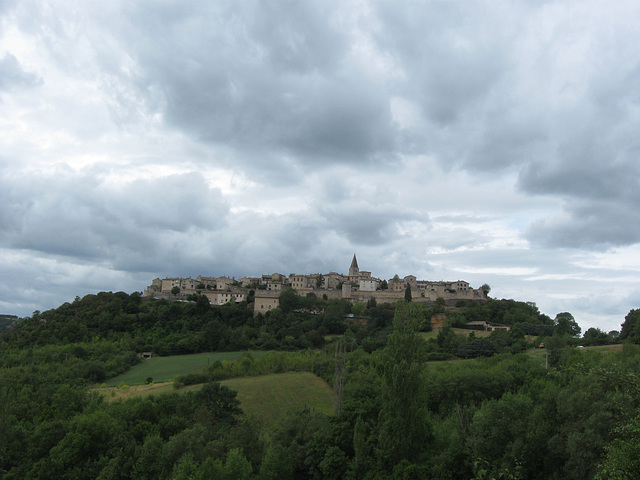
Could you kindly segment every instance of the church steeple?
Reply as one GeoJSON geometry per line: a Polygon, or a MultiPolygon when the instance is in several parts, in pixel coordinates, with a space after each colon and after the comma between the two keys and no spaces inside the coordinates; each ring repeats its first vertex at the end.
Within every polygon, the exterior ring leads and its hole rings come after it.
{"type": "Polygon", "coordinates": [[[351,265],[349,269],[349,276],[354,276],[359,274],[359,269],[355,253],[354,254],[353,259],[351,263],[351,265]]]}

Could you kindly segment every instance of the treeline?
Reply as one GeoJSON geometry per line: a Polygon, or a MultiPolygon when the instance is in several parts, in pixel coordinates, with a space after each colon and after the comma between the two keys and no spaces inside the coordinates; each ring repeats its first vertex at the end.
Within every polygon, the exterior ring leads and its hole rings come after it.
{"type": "MultiPolygon", "coordinates": [[[[537,479],[640,478],[640,426],[638,416],[640,350],[630,342],[620,351],[606,356],[572,346],[569,316],[556,316],[554,335],[548,338],[549,370],[540,359],[519,351],[528,345],[521,328],[495,332],[488,338],[458,336],[448,326],[427,342],[422,336],[434,307],[408,302],[378,306],[373,302],[355,309],[366,322],[331,324],[349,312],[343,302],[326,302],[324,311],[308,312],[296,304],[254,319],[241,304],[215,308],[203,303],[145,302],[140,297],[117,293],[85,297],[48,312],[36,313],[0,337],[0,477],[10,479],[66,478],[71,479],[407,479],[420,478],[461,479],[518,478],[537,479]],[[204,371],[176,379],[176,387],[202,382],[203,390],[109,402],[87,389],[87,384],[115,375],[139,360],[135,353],[151,347],[162,329],[175,336],[168,346],[197,334],[213,321],[234,329],[252,328],[272,334],[288,348],[299,321],[345,334],[322,349],[271,353],[255,360],[249,353],[236,362],[215,362],[204,371]],[[336,415],[328,416],[309,411],[289,412],[278,424],[268,427],[242,413],[234,393],[215,382],[232,376],[274,373],[290,370],[308,370],[336,385],[336,415]],[[467,358],[471,359],[431,363],[430,358],[467,358]]],[[[640,312],[633,310],[626,317],[620,334],[630,341],[640,342],[640,312]]],[[[546,324],[532,317],[513,316],[514,323],[546,324]]],[[[457,314],[468,314],[461,305],[457,314]]]]}
{"type": "MultiPolygon", "coordinates": [[[[634,328],[628,327],[618,331],[605,332],[595,327],[589,328],[580,339],[582,330],[571,314],[567,312],[561,312],[553,319],[547,315],[540,312],[535,303],[517,301],[510,299],[503,299],[499,300],[488,298],[486,302],[462,301],[458,302],[456,309],[448,314],[448,325],[455,327],[464,327],[469,322],[484,322],[509,326],[520,331],[526,335],[541,337],[550,337],[554,335],[569,335],[573,339],[573,344],[586,346],[597,345],[606,345],[616,343],[629,337],[640,339],[640,328],[635,332],[634,328]]],[[[633,315],[634,309],[629,314],[633,315]]]]}
{"type": "Polygon", "coordinates": [[[286,349],[323,348],[325,334],[344,332],[343,322],[337,322],[335,314],[330,311],[325,315],[293,314],[287,317],[280,311],[271,315],[254,317],[246,303],[211,306],[205,297],[200,296],[193,302],[143,299],[139,294],[101,292],[96,295],[89,295],[45,312],[37,312],[20,322],[20,327],[7,332],[7,341],[20,348],[56,344],[60,345],[92,341],[98,339],[113,341],[127,340],[131,349],[137,352],[150,351],[160,355],[186,354],[207,351],[231,351],[251,349],[286,349]]]}
{"type": "MultiPolygon", "coordinates": [[[[451,479],[488,478],[567,479],[620,478],[603,474],[617,466],[607,455],[615,457],[617,443],[630,438],[617,436],[616,427],[633,426],[638,400],[619,380],[640,368],[640,354],[633,344],[609,358],[572,349],[567,351],[560,370],[547,371],[526,354],[504,355],[449,363],[421,361],[423,342],[402,334],[387,348],[368,353],[359,348],[347,353],[344,399],[339,413],[330,417],[307,410],[289,413],[275,426],[267,427],[239,412],[234,393],[215,383],[207,383],[201,391],[106,402],[82,388],[62,383],[65,378],[41,377],[39,381],[53,386],[47,394],[29,380],[29,375],[2,384],[0,391],[2,430],[0,436],[0,474],[6,479],[64,478],[75,479],[363,479],[428,478],[451,479]]],[[[295,363],[313,358],[293,360],[299,353],[278,353],[295,363]]],[[[254,368],[239,361],[235,367],[240,372],[254,368]]]]}
{"type": "MultiPolygon", "coordinates": [[[[255,316],[245,302],[212,306],[204,296],[194,296],[194,300],[189,302],[145,299],[138,293],[104,292],[76,299],[57,308],[43,312],[35,311],[31,317],[21,319],[19,326],[5,333],[4,342],[22,350],[47,345],[64,345],[94,342],[98,340],[110,342],[126,342],[126,350],[141,352],[152,351],[160,356],[196,353],[209,351],[321,349],[325,344],[325,335],[342,334],[350,327],[344,320],[353,308],[348,300],[328,300],[300,297],[291,291],[282,293],[283,307],[255,316]]],[[[371,302],[359,312],[367,316],[366,330],[352,323],[352,330],[358,331],[359,339],[368,338],[365,342],[370,351],[383,345],[393,318],[394,306],[389,304],[379,305],[371,302]]]]}
{"type": "Polygon", "coordinates": [[[568,346],[559,349],[556,368],[545,369],[544,364],[527,354],[505,354],[453,362],[427,362],[430,346],[420,338],[418,330],[424,314],[420,305],[398,302],[393,331],[384,347],[369,354],[359,347],[347,354],[344,396],[339,413],[312,435],[305,432],[304,450],[307,457],[291,455],[294,460],[292,470],[287,470],[282,478],[331,478],[408,479],[415,478],[466,479],[512,478],[543,479],[634,478],[640,474],[640,439],[637,435],[637,420],[640,355],[637,345],[626,344],[621,352],[605,355],[568,346]]]}
{"type": "Polygon", "coordinates": [[[215,361],[201,372],[195,372],[178,376],[173,380],[174,388],[179,389],[189,385],[199,384],[246,376],[255,376],[288,372],[311,372],[322,378],[327,382],[331,384],[334,373],[334,365],[333,356],[323,353],[319,353],[308,350],[296,352],[270,352],[256,359],[250,352],[245,352],[239,361],[215,361]]]}
{"type": "MultiPolygon", "coordinates": [[[[342,334],[349,328],[362,340],[367,337],[365,348],[369,351],[383,346],[393,318],[394,308],[392,304],[377,305],[374,298],[366,304],[334,299],[325,301],[314,296],[300,297],[291,289],[280,294],[280,308],[256,316],[245,302],[212,307],[205,297],[194,295],[191,302],[144,299],[138,292],[133,294],[104,292],[83,297],[46,312],[38,312],[18,322],[20,327],[9,330],[5,337],[10,344],[19,348],[92,342],[96,340],[117,341],[127,340],[129,350],[138,352],[151,351],[160,355],[195,353],[206,351],[260,350],[322,348],[327,334],[342,334]],[[351,315],[360,321],[345,322],[346,315],[351,315]]],[[[535,303],[489,299],[485,301],[460,301],[455,309],[447,311],[447,326],[464,327],[468,322],[479,321],[507,325],[527,335],[545,337],[558,333],[577,338],[582,331],[571,315],[565,312],[557,315],[554,319],[540,312],[535,303]]],[[[629,327],[620,332],[603,332],[593,327],[586,331],[581,345],[603,345],[627,338],[639,337],[640,328],[633,327],[629,327]]],[[[420,327],[421,331],[430,331],[429,320],[433,314],[445,312],[444,301],[423,308],[425,318],[420,327]]]]}
{"type": "MultiPolygon", "coordinates": [[[[82,377],[90,381],[100,381],[120,373],[136,363],[135,353],[151,351],[158,355],[188,354],[209,351],[322,349],[327,334],[347,334],[368,353],[385,346],[394,314],[394,306],[390,304],[377,305],[374,298],[365,304],[298,296],[292,289],[280,294],[281,307],[254,317],[246,302],[212,307],[205,297],[197,296],[190,302],[144,299],[137,293],[130,294],[104,292],[82,298],[45,312],[37,312],[20,322],[19,327],[5,333],[3,342],[7,351],[4,362],[24,364],[33,363],[33,356],[45,356],[45,362],[63,360],[75,362],[82,377]],[[347,315],[355,318],[345,321],[347,315]]],[[[563,340],[554,339],[553,345],[577,344],[575,334],[580,328],[569,313],[559,314],[555,320],[539,312],[534,303],[489,299],[485,302],[460,302],[455,310],[447,312],[446,326],[427,346],[430,360],[442,360],[454,357],[471,358],[505,352],[516,353],[532,347],[535,343],[526,340],[525,335],[544,337],[563,334],[563,340]],[[511,331],[494,331],[488,339],[454,334],[449,326],[462,326],[473,320],[511,325],[511,331]]],[[[445,312],[444,301],[423,307],[419,330],[429,332],[431,315],[445,312]]],[[[612,336],[591,328],[580,342],[586,345],[608,344],[615,340],[612,336]]]]}
{"type": "Polygon", "coordinates": [[[514,325],[526,323],[538,325],[554,326],[554,321],[548,315],[541,313],[535,303],[517,301],[510,299],[505,299],[499,300],[488,298],[485,302],[469,301],[458,301],[456,313],[451,315],[452,322],[457,325],[463,325],[468,322],[477,321],[482,321],[506,325],[514,325]]]}
{"type": "MultiPolygon", "coordinates": [[[[32,389],[31,381],[21,388],[4,382],[0,392],[1,411],[0,454],[0,476],[5,479],[139,479],[186,478],[180,474],[188,463],[204,464],[202,470],[215,469],[219,463],[212,460],[222,458],[221,471],[227,474],[226,478],[233,478],[238,469],[254,469],[242,452],[252,452],[254,445],[259,444],[259,429],[255,428],[252,421],[243,417],[234,392],[216,383],[205,384],[198,392],[132,399],[122,402],[107,403],[85,389],[58,383],[48,375],[40,381],[57,385],[50,395],[40,396],[42,389],[32,389]]],[[[199,478],[220,478],[210,476],[199,478]]]]}

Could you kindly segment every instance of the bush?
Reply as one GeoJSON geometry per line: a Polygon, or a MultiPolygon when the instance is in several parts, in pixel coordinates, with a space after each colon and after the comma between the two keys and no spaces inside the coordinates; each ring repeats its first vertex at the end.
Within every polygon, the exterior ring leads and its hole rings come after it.
{"type": "Polygon", "coordinates": [[[211,375],[207,373],[192,373],[184,375],[177,377],[174,381],[174,388],[177,389],[190,385],[205,383],[211,379],[211,375]]]}
{"type": "Polygon", "coordinates": [[[492,342],[485,338],[478,338],[480,339],[475,339],[459,346],[456,353],[457,356],[463,358],[473,358],[481,356],[491,356],[496,352],[492,342]]]}

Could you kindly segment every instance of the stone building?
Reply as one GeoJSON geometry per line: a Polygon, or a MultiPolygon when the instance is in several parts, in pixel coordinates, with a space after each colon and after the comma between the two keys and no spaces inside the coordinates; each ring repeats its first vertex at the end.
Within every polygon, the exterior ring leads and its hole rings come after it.
{"type": "Polygon", "coordinates": [[[432,303],[440,297],[450,304],[454,304],[458,300],[485,300],[483,290],[471,288],[468,282],[462,280],[452,281],[436,281],[418,280],[413,274],[401,278],[397,275],[387,281],[388,288],[383,290],[381,279],[372,276],[371,272],[360,270],[355,253],[346,275],[334,272],[323,274],[291,274],[287,276],[277,273],[269,274],[258,277],[243,277],[237,281],[229,277],[207,277],[199,276],[195,279],[175,277],[163,279],[155,278],[143,294],[149,297],[166,298],[170,296],[173,288],[178,286],[180,294],[184,296],[195,293],[204,293],[213,305],[221,305],[233,300],[239,302],[247,299],[251,287],[255,288],[254,314],[265,313],[279,306],[279,295],[284,289],[293,288],[300,295],[304,296],[312,293],[315,297],[328,299],[343,298],[353,302],[366,302],[373,298],[379,303],[394,302],[404,299],[405,291],[409,286],[414,302],[432,303]],[[196,289],[203,284],[206,288],[196,289]]]}
{"type": "Polygon", "coordinates": [[[215,305],[223,305],[232,301],[234,301],[237,303],[247,300],[247,291],[242,288],[236,288],[228,291],[204,291],[201,293],[209,299],[210,304],[215,305]]]}
{"type": "Polygon", "coordinates": [[[255,292],[254,309],[254,315],[257,315],[259,313],[265,313],[279,306],[279,292],[272,292],[263,290],[259,290],[255,292]]]}

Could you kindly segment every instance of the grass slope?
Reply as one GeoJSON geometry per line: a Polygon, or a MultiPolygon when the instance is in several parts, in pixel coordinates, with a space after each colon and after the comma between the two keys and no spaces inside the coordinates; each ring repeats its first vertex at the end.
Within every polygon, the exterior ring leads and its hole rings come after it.
{"type": "MultiPolygon", "coordinates": [[[[224,360],[231,361],[240,359],[245,352],[240,351],[238,352],[222,352],[204,353],[189,355],[185,355],[161,357],[155,357],[143,361],[123,374],[106,381],[105,384],[110,386],[123,384],[128,385],[134,385],[145,384],[148,377],[152,377],[155,382],[169,382],[176,376],[198,371],[200,371],[209,365],[211,362],[224,360]]],[[[256,359],[268,353],[262,351],[250,352],[256,359]]]]}
{"type": "MultiPolygon", "coordinates": [[[[220,383],[238,392],[237,398],[241,401],[241,407],[246,414],[257,417],[266,424],[274,424],[289,411],[301,410],[305,407],[321,413],[330,414],[334,413],[333,400],[333,392],[330,386],[324,381],[310,372],[289,372],[280,374],[274,374],[252,377],[243,377],[225,380],[220,383]]],[[[176,391],[170,382],[148,385],[138,385],[122,387],[114,386],[100,387],[93,390],[104,395],[107,401],[111,401],[143,396],[198,390],[203,385],[193,385],[176,391]]]]}
{"type": "Polygon", "coordinates": [[[333,403],[333,390],[325,381],[309,372],[287,372],[289,373],[267,375],[254,377],[243,377],[226,380],[221,383],[238,392],[238,398],[241,403],[241,408],[249,415],[253,415],[261,419],[268,424],[276,421],[289,411],[294,410],[299,410],[306,407],[321,413],[332,414],[334,410],[333,403]]]}
{"type": "MultiPolygon", "coordinates": [[[[579,347],[566,347],[569,348],[577,348],[579,351],[584,352],[593,351],[598,352],[604,355],[617,352],[622,351],[623,345],[621,344],[614,344],[612,345],[597,346],[579,347]]],[[[549,350],[545,348],[536,348],[527,350],[527,354],[533,358],[539,361],[541,365],[546,365],[546,356],[549,350]]]]}

